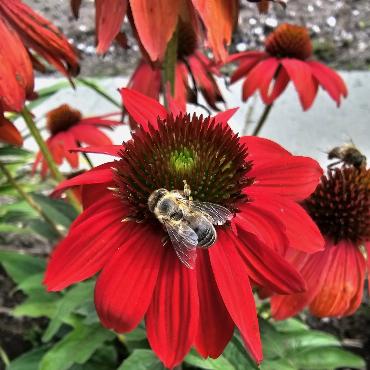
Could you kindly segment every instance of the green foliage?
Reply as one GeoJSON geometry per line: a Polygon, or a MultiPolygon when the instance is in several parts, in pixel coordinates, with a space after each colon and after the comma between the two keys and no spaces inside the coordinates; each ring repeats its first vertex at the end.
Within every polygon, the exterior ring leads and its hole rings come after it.
{"type": "Polygon", "coordinates": [[[151,350],[143,349],[135,349],[132,353],[121,365],[117,370],[165,370],[164,366],[151,350]]]}

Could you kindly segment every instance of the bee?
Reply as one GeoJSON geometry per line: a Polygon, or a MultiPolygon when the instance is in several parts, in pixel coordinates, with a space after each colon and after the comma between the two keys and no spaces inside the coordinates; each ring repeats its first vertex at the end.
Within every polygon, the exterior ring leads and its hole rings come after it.
{"type": "Polygon", "coordinates": [[[330,168],[340,163],[342,163],[349,166],[353,166],[358,169],[365,168],[367,164],[367,159],[365,155],[363,155],[353,143],[348,143],[334,148],[328,152],[328,159],[340,159],[327,167],[330,168]]]}
{"type": "Polygon", "coordinates": [[[177,256],[182,263],[188,268],[193,269],[195,264],[196,256],[196,248],[209,248],[217,241],[217,234],[214,225],[222,225],[232,219],[233,215],[228,209],[220,205],[208,202],[194,201],[190,195],[191,191],[185,180],[184,182],[184,191],[174,190],[170,191],[163,188],[158,189],[152,192],[148,199],[148,208],[163,225],[171,241],[177,256]]]}

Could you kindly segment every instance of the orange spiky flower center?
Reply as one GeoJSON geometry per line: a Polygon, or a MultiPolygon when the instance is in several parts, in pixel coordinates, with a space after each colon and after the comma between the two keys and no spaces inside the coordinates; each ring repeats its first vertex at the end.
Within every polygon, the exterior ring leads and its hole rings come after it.
{"type": "Polygon", "coordinates": [[[47,127],[53,136],[54,135],[60,132],[67,130],[81,120],[82,116],[81,112],[77,110],[72,108],[68,104],[64,104],[48,112],[46,116],[47,122],[47,127]]]}
{"type": "Polygon", "coordinates": [[[321,181],[315,191],[304,203],[305,208],[319,227],[323,235],[336,243],[342,240],[349,241],[356,245],[370,239],[370,169],[357,169],[353,167],[344,167],[328,171],[327,175],[322,176],[321,181]]]}
{"type": "Polygon", "coordinates": [[[240,143],[239,139],[230,128],[215,123],[213,119],[187,115],[180,115],[176,117],[169,115],[165,120],[158,120],[158,129],[150,128],[149,132],[140,130],[133,134],[133,139],[126,143],[121,153],[121,159],[116,162],[116,192],[130,212],[131,216],[142,220],[153,215],[148,209],[147,201],[150,194],[157,189],[164,188],[168,190],[184,190],[184,179],[190,187],[192,197],[196,200],[210,202],[223,205],[231,210],[235,211],[239,203],[247,200],[242,191],[244,187],[249,186],[253,180],[247,176],[252,164],[247,160],[248,153],[245,145],[240,143]]]}
{"type": "Polygon", "coordinates": [[[285,23],[277,27],[266,39],[265,44],[266,51],[273,56],[281,58],[282,57],[294,58],[302,60],[308,59],[312,54],[312,45],[308,31],[305,27],[285,23]]]}

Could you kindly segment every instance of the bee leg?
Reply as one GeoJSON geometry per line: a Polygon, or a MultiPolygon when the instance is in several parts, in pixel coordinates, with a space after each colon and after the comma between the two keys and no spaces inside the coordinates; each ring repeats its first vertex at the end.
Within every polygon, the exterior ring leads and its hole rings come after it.
{"type": "Polygon", "coordinates": [[[189,185],[187,184],[186,180],[183,180],[184,186],[184,193],[185,197],[189,200],[192,200],[191,194],[191,190],[189,185]]]}
{"type": "Polygon", "coordinates": [[[327,168],[330,169],[335,166],[343,162],[344,161],[341,160],[334,162],[328,165],[327,168]]]}

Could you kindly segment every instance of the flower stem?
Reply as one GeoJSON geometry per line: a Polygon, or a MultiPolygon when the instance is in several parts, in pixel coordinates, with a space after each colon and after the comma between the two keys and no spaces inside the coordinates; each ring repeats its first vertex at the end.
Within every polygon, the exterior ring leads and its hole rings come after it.
{"type": "Polygon", "coordinates": [[[0,162],[0,169],[14,189],[17,191],[21,198],[23,198],[30,206],[32,208],[48,223],[56,234],[60,237],[64,237],[63,233],[59,230],[57,226],[53,221],[43,210],[34,200],[31,196],[26,193],[13,177],[11,173],[4,164],[0,162]]]}
{"type": "MultiPolygon", "coordinates": [[[[25,106],[22,111],[21,114],[31,134],[37,143],[41,152],[47,163],[51,173],[53,177],[56,181],[60,182],[64,180],[64,176],[62,175],[53,159],[53,158],[33,119],[32,115],[25,106]]],[[[80,211],[81,207],[79,201],[71,191],[68,191],[67,194],[69,201],[76,210],[80,211]]]]}
{"type": "Polygon", "coordinates": [[[94,168],[94,166],[92,162],[87,153],[83,152],[82,153],[82,154],[86,161],[90,167],[90,168],[94,168]]]}
{"type": "Polygon", "coordinates": [[[265,105],[264,111],[263,112],[252,134],[252,136],[258,136],[258,135],[264,124],[268,116],[273,105],[274,104],[268,104],[270,105],[265,105]]]}
{"type": "Polygon", "coordinates": [[[170,91],[171,96],[174,96],[175,88],[176,64],[177,62],[178,32],[177,28],[174,33],[167,46],[167,47],[163,64],[163,93],[165,101],[165,105],[167,106],[166,97],[166,91],[167,83],[169,83],[170,91]]]}
{"type": "Polygon", "coordinates": [[[0,357],[2,360],[5,366],[8,367],[10,363],[10,361],[8,356],[4,349],[0,346],[0,357]]]}

